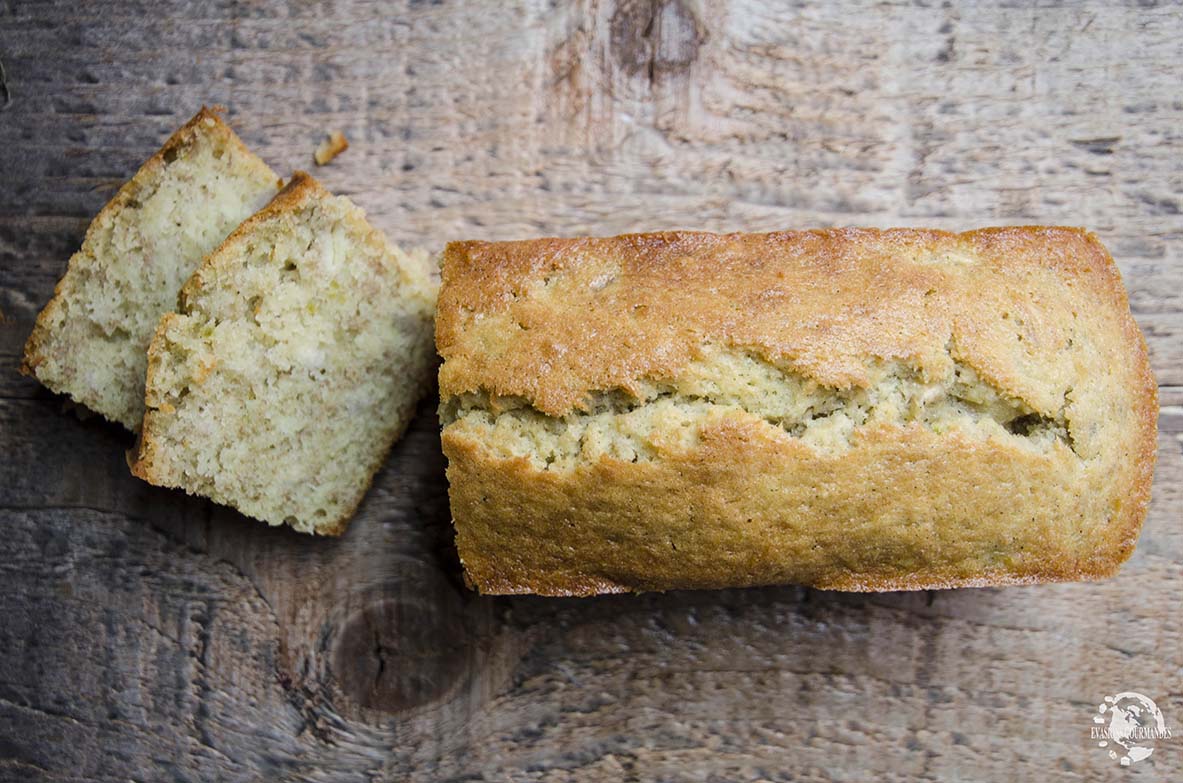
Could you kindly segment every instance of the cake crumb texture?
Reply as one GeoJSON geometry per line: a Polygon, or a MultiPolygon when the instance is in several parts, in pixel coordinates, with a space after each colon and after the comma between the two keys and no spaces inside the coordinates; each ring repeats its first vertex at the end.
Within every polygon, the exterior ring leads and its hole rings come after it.
{"type": "Polygon", "coordinates": [[[139,429],[142,420],[147,348],[161,315],[175,309],[180,288],[210,251],[214,250],[231,231],[275,195],[280,180],[262,160],[248,150],[214,109],[204,108],[148,160],[94,219],[49,302],[40,314],[25,349],[21,372],[34,376],[47,387],[132,430],[139,429]]]}
{"type": "Polygon", "coordinates": [[[425,251],[402,252],[368,224],[362,211],[345,198],[333,196],[306,174],[297,173],[290,184],[266,207],[235,231],[208,259],[182,290],[180,311],[164,318],[150,347],[144,428],[132,464],[133,473],[150,482],[202,495],[274,525],[285,523],[304,533],[341,534],[393,442],[404,429],[429,381],[434,357],[432,319],[437,287],[431,260],[425,251]]]}

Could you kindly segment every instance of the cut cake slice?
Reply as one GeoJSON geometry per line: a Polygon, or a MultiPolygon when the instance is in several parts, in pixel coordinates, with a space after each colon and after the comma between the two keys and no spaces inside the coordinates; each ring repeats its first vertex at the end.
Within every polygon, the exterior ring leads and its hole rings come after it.
{"type": "Polygon", "coordinates": [[[404,431],[434,367],[433,318],[437,283],[426,251],[403,252],[367,223],[364,213],[345,197],[333,197],[310,176],[298,171],[288,186],[213,252],[182,290],[180,312],[164,315],[149,351],[144,428],[131,466],[134,474],[152,483],[203,495],[273,525],[286,523],[303,533],[341,534],[394,441],[404,431]]]}
{"type": "Polygon", "coordinates": [[[40,314],[25,349],[22,371],[51,389],[132,430],[139,429],[143,413],[146,350],[162,314],[174,310],[179,289],[203,260],[232,230],[276,194],[280,178],[259,158],[251,153],[214,110],[203,108],[151,157],[96,216],[50,300],[40,314]]]}

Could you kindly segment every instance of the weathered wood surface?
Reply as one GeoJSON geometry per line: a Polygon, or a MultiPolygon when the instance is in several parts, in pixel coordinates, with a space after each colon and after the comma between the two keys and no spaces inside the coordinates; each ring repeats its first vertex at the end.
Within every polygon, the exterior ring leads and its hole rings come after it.
{"type": "Polygon", "coordinates": [[[13,96],[0,121],[0,780],[1098,780],[1183,778],[1183,737],[1124,772],[1088,739],[1092,712],[1102,696],[1126,689],[1151,695],[1183,736],[1183,531],[1183,92],[1183,10],[1176,6],[1070,3],[1037,9],[989,4],[682,2],[486,3],[0,2],[0,51],[13,96]],[[787,588],[570,600],[478,598],[462,588],[450,533],[433,401],[426,401],[343,540],[311,540],[134,480],[122,459],[130,438],[113,426],[63,413],[63,403],[15,372],[21,345],[91,216],[164,136],[203,103],[225,103],[242,135],[279,171],[306,166],[326,129],[344,129],[352,147],[317,176],[357,200],[394,239],[437,246],[448,237],[496,238],[673,227],[757,229],[848,224],[966,227],[1004,223],[1069,223],[1095,228],[1119,259],[1163,389],[1159,463],[1152,510],[1137,552],[1118,578],[1106,583],[924,594],[846,595],[787,588]]]}

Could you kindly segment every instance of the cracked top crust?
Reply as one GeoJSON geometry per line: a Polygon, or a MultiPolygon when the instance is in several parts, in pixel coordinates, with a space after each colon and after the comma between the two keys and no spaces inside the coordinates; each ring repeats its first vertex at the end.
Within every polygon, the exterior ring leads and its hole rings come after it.
{"type": "Polygon", "coordinates": [[[1073,228],[1010,227],[953,234],[939,231],[850,229],[749,235],[672,232],[603,238],[451,243],[445,252],[437,332],[444,434],[460,552],[473,583],[487,592],[577,593],[794,581],[850,589],[892,589],[1088,578],[1110,574],[1129,555],[1145,512],[1155,455],[1156,389],[1118,271],[1095,235],[1073,228]],[[818,405],[787,426],[740,394],[752,378],[731,371],[703,393],[703,369],[744,356],[775,377],[754,382],[759,389],[834,397],[844,410],[868,411],[836,450],[808,438],[818,405]],[[922,426],[932,417],[905,411],[951,392],[965,373],[990,400],[983,426],[922,426]],[[659,405],[688,421],[693,436],[673,438],[659,405]],[[681,530],[659,551],[647,545],[654,531],[681,530]],[[1057,436],[1033,450],[1029,434],[1037,425],[1057,436]],[[832,491],[803,490],[823,472],[832,491]],[[611,444],[599,449],[588,433],[609,432],[611,444]],[[817,555],[832,535],[847,543],[817,555]],[[762,460],[744,472],[735,466],[754,455],[762,460]],[[931,463],[922,475],[907,466],[922,459],[931,463]],[[878,505],[867,505],[865,494],[885,492],[878,505]]]}
{"type": "Polygon", "coordinates": [[[1079,229],[1024,227],[981,230],[959,234],[922,230],[845,230],[719,235],[691,231],[581,239],[546,239],[505,243],[459,242],[448,245],[443,262],[444,287],[437,324],[437,348],[447,362],[440,375],[442,396],[485,389],[499,395],[522,396],[547,415],[561,415],[579,406],[589,393],[618,388],[632,390],[639,379],[673,377],[708,341],[747,350],[836,388],[872,385],[875,360],[903,359],[934,379],[952,372],[952,358],[965,359],[990,381],[1047,415],[1061,408],[1081,358],[1103,368],[1141,337],[1128,313],[1124,289],[1111,258],[1094,236],[1079,229]],[[1073,334],[1093,329],[1094,345],[1068,346],[1073,334]]]}

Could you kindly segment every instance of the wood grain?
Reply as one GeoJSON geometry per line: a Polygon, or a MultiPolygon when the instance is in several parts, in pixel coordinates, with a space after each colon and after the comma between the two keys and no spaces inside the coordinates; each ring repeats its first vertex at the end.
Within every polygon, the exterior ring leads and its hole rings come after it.
{"type": "Polygon", "coordinates": [[[13,98],[0,120],[0,572],[0,780],[954,780],[1169,780],[1183,776],[1183,625],[1175,596],[1183,584],[1183,137],[1178,72],[1183,16],[1176,5],[1067,2],[1048,7],[664,0],[550,2],[46,2],[0,1],[0,52],[13,98]],[[393,239],[437,248],[446,240],[684,227],[746,230],[837,225],[928,225],[953,229],[1004,223],[1063,223],[1096,229],[1120,263],[1162,387],[1159,464],[1151,513],[1136,554],[1117,579],[1097,584],[859,596],[783,588],[569,600],[479,598],[463,588],[451,537],[433,399],[425,401],[343,540],[315,541],[134,480],[123,462],[129,436],[95,418],[83,420],[15,370],[22,344],[91,217],[164,137],[202,103],[224,103],[244,138],[281,172],[307,166],[326,130],[342,129],[352,146],[316,176],[360,203],[393,239]],[[1123,772],[1087,736],[1097,700],[1120,689],[1154,697],[1181,739],[1161,743],[1151,759],[1123,772]]]}

